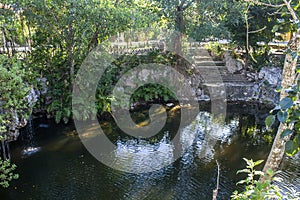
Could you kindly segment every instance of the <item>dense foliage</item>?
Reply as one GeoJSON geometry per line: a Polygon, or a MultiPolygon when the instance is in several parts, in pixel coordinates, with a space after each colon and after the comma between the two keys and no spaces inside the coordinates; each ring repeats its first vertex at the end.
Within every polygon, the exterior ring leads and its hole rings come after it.
{"type": "MultiPolygon", "coordinates": [[[[139,8],[133,1],[125,2],[121,1],[116,4],[110,1],[105,1],[101,2],[95,1],[62,1],[47,1],[49,2],[32,1],[32,7],[24,3],[26,17],[32,26],[36,29],[33,34],[33,51],[31,55],[31,63],[39,75],[47,79],[47,87],[49,91],[46,95],[50,101],[46,102],[47,112],[56,118],[57,123],[62,119],[67,122],[71,115],[71,95],[75,74],[87,54],[97,45],[109,37],[125,30],[131,27],[137,28],[142,25],[150,23],[147,19],[155,20],[155,17],[151,18],[145,18],[143,14],[143,8],[139,8]],[[137,22],[133,19],[139,19],[137,22]]],[[[100,106],[102,109],[106,106],[100,106]]]]}
{"type": "Polygon", "coordinates": [[[16,179],[18,179],[19,175],[14,173],[14,172],[16,168],[16,164],[10,164],[12,163],[8,160],[3,161],[0,157],[0,186],[4,188],[5,188],[9,187],[9,183],[13,180],[16,179]]]}
{"type": "Polygon", "coordinates": [[[27,69],[22,62],[15,57],[8,58],[4,55],[0,55],[0,66],[1,64],[0,73],[0,135],[0,139],[8,139],[10,129],[15,129],[21,127],[26,122],[21,122],[27,119],[30,113],[33,106],[33,99],[30,99],[29,93],[33,86],[26,81],[31,72],[27,72],[27,69]]]}
{"type": "Polygon", "coordinates": [[[236,174],[244,173],[248,174],[246,178],[238,182],[237,185],[245,185],[245,189],[242,192],[234,191],[231,197],[232,199],[241,200],[246,200],[251,199],[255,200],[270,199],[277,199],[279,200],[288,198],[289,199],[297,200],[299,196],[299,192],[293,191],[285,192],[276,185],[276,182],[281,182],[280,178],[276,177],[276,173],[271,170],[267,170],[266,174],[261,171],[254,169],[264,161],[260,160],[254,162],[253,160],[244,159],[247,164],[246,169],[239,170],[236,174]]]}

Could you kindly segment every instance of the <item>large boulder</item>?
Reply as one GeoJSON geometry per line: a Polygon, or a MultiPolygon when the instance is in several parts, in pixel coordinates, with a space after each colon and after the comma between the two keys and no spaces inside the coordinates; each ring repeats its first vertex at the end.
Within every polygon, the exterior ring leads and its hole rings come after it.
{"type": "Polygon", "coordinates": [[[280,68],[274,67],[263,67],[260,71],[258,75],[260,90],[259,99],[269,102],[273,102],[271,103],[276,104],[279,102],[279,92],[278,94],[275,90],[277,86],[281,84],[282,78],[282,71],[280,68]]]}
{"type": "Polygon", "coordinates": [[[239,72],[243,69],[245,65],[243,61],[238,59],[233,59],[230,53],[231,52],[225,52],[224,55],[224,60],[226,64],[226,67],[229,72],[233,74],[239,72]]]}
{"type": "Polygon", "coordinates": [[[263,67],[260,71],[258,77],[259,79],[263,81],[267,81],[268,84],[275,86],[280,85],[282,80],[282,70],[280,68],[276,67],[263,67]]]}

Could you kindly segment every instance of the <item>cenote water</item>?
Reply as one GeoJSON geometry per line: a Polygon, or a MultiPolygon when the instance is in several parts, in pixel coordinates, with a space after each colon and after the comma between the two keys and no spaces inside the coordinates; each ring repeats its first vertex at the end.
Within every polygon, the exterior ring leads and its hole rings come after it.
{"type": "MultiPolygon", "coordinates": [[[[221,123],[217,120],[213,120],[209,109],[201,109],[196,119],[180,131],[180,142],[182,146],[189,146],[179,159],[163,168],[152,172],[136,174],[119,171],[106,166],[93,157],[85,148],[75,131],[74,125],[57,125],[50,120],[40,119],[33,121],[33,138],[23,132],[18,141],[11,144],[13,162],[18,165],[17,172],[21,177],[17,180],[13,181],[10,188],[0,191],[0,199],[92,199],[115,200],[132,199],[137,200],[146,199],[161,200],[178,199],[182,200],[195,199],[199,200],[212,199],[212,191],[216,188],[217,170],[216,159],[220,164],[220,183],[218,195],[218,199],[229,199],[232,192],[238,187],[234,184],[243,177],[236,174],[236,170],[245,168],[245,163],[242,158],[251,158],[255,160],[261,159],[265,160],[271,147],[270,140],[274,133],[266,130],[264,120],[269,111],[258,105],[228,105],[225,123],[221,123]]],[[[147,140],[134,138],[125,136],[117,127],[113,120],[101,121],[101,125],[108,138],[115,143],[117,147],[113,154],[117,157],[121,158],[117,164],[121,166],[125,164],[140,168],[156,168],[160,163],[172,158],[173,148],[169,141],[177,130],[180,119],[180,112],[172,108],[168,112],[168,119],[166,125],[158,135],[147,140]],[[122,159],[127,160],[128,152],[136,152],[129,163],[122,163],[122,159]],[[153,156],[160,157],[154,160],[153,156]]],[[[283,172],[279,175],[284,179],[280,186],[300,191],[300,178],[299,155],[293,158],[285,158],[281,166],[283,172]]],[[[147,110],[138,110],[131,115],[139,124],[147,117],[147,110]]]]}

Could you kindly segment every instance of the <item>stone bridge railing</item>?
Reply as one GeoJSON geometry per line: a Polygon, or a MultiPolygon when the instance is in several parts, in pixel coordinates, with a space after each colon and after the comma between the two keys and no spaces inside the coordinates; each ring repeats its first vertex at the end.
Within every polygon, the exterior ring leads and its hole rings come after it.
{"type": "Polygon", "coordinates": [[[111,43],[109,47],[108,46],[108,51],[114,55],[120,55],[127,54],[125,55],[136,54],[145,54],[149,52],[157,50],[159,51],[163,51],[165,50],[165,46],[164,42],[160,41],[145,41],[143,42],[130,42],[124,43],[126,42],[115,43],[111,43]]]}

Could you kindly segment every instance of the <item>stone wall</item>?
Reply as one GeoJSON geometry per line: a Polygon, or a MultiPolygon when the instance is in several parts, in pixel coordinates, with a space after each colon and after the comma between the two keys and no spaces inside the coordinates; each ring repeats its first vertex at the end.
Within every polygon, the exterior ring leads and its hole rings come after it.
{"type": "MultiPolygon", "coordinates": [[[[263,67],[259,73],[257,74],[254,73],[245,75],[246,78],[248,76],[253,78],[247,82],[234,82],[236,81],[228,82],[223,83],[226,90],[227,101],[249,101],[254,102],[265,103],[274,105],[279,103],[279,94],[275,91],[277,86],[280,85],[282,78],[282,71],[280,68],[272,67],[263,67]]],[[[214,87],[203,83],[200,86],[200,88],[206,88],[200,91],[198,87],[198,94],[199,100],[210,100],[209,96],[210,96],[209,92],[208,87],[214,87]]],[[[215,88],[211,88],[212,91],[215,88]]]]}

